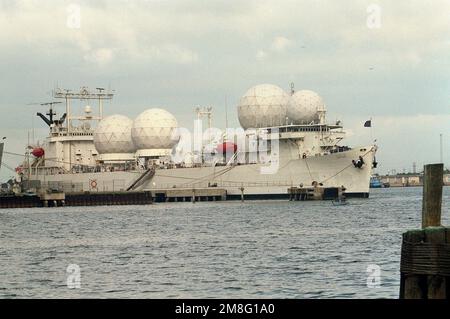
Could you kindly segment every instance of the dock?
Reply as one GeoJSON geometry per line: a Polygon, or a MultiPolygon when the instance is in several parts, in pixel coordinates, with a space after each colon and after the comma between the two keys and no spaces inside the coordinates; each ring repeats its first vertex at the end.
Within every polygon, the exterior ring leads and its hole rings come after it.
{"type": "Polygon", "coordinates": [[[152,204],[153,200],[152,195],[150,192],[143,191],[145,192],[94,192],[78,193],[70,194],[66,195],[66,206],[113,206],[126,205],[145,205],[152,204]]]}
{"type": "Polygon", "coordinates": [[[344,195],[345,188],[339,187],[288,187],[289,200],[292,201],[320,200],[332,200],[340,198],[344,195]]]}
{"type": "Polygon", "coordinates": [[[151,190],[152,196],[155,202],[186,202],[209,201],[223,201],[227,200],[227,193],[226,189],[211,187],[207,188],[177,188],[165,189],[151,190]]]}
{"type": "Polygon", "coordinates": [[[72,206],[99,206],[122,205],[147,205],[153,203],[153,198],[151,192],[94,192],[74,193],[66,194],[62,192],[22,195],[0,196],[0,209],[13,208],[53,207],[72,206]]]}
{"type": "Polygon", "coordinates": [[[61,192],[44,192],[38,195],[38,196],[40,200],[42,203],[43,207],[47,207],[51,206],[56,207],[61,206],[65,206],[65,201],[66,197],[65,193],[61,192]]]}
{"type": "MultiPolygon", "coordinates": [[[[65,193],[61,191],[57,192],[44,191],[37,194],[23,194],[4,196],[0,196],[0,208],[21,208],[44,207],[81,206],[100,206],[123,205],[146,205],[155,202],[196,202],[238,200],[244,201],[247,199],[261,199],[265,196],[250,194],[245,194],[245,188],[240,188],[241,194],[228,194],[226,189],[217,187],[193,188],[177,188],[152,189],[143,191],[96,192],[98,191],[80,192],[71,192],[65,193]]],[[[293,201],[320,200],[334,200],[343,196],[345,189],[341,187],[293,187],[287,188],[285,194],[272,194],[270,198],[281,198],[293,201]]]]}
{"type": "Polygon", "coordinates": [[[24,208],[43,207],[43,204],[38,195],[9,195],[7,196],[1,196],[0,199],[0,209],[15,208],[24,208]]]}

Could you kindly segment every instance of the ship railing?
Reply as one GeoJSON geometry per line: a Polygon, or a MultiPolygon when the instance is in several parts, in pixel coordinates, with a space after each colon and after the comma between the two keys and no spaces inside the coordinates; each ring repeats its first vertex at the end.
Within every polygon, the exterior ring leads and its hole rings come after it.
{"type": "Polygon", "coordinates": [[[55,191],[67,193],[73,193],[82,192],[84,191],[83,187],[83,183],[64,182],[56,181],[48,181],[46,182],[42,182],[41,184],[41,188],[44,189],[51,191],[55,191]]]}
{"type": "Polygon", "coordinates": [[[108,180],[102,181],[98,181],[94,179],[90,179],[88,186],[81,182],[73,182],[69,181],[65,182],[57,181],[49,181],[41,183],[41,188],[51,191],[57,191],[67,193],[80,193],[85,191],[96,192],[116,192],[125,191],[126,187],[126,181],[121,179],[108,180]]]}
{"type": "Polygon", "coordinates": [[[330,149],[329,151],[331,154],[338,153],[346,152],[351,150],[353,148],[351,148],[347,146],[338,146],[334,149],[330,149]]]}
{"type": "Polygon", "coordinates": [[[91,188],[91,191],[102,191],[106,192],[113,191],[125,191],[126,189],[126,184],[125,180],[119,180],[115,179],[115,180],[104,181],[102,182],[94,189],[91,188]]]}
{"type": "Polygon", "coordinates": [[[177,188],[200,188],[215,187],[219,188],[224,187],[272,187],[276,186],[283,187],[291,187],[295,184],[291,181],[277,181],[267,182],[269,181],[261,182],[254,182],[222,181],[224,182],[216,181],[211,181],[209,182],[196,182],[179,184],[175,184],[163,183],[155,185],[154,188],[164,189],[177,188]]]}

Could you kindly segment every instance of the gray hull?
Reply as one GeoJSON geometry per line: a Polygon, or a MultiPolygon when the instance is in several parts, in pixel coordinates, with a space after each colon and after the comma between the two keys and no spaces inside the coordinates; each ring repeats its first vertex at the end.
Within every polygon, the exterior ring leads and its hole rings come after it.
{"type": "MultiPolygon", "coordinates": [[[[242,165],[188,168],[162,169],[156,169],[154,176],[140,186],[138,190],[150,190],[174,188],[203,188],[213,185],[227,190],[227,195],[231,198],[240,198],[242,187],[247,198],[282,198],[287,197],[287,188],[300,185],[309,186],[315,181],[326,187],[336,187],[345,186],[347,194],[364,197],[368,196],[370,179],[375,150],[371,145],[352,149],[348,151],[304,159],[281,159],[273,174],[266,174],[262,171],[269,165],[257,164],[248,164],[242,165]],[[357,168],[352,164],[352,160],[358,159],[362,155],[366,164],[361,168],[357,168]]],[[[57,184],[64,189],[67,193],[85,191],[119,191],[126,190],[144,172],[140,171],[117,171],[115,172],[64,174],[39,176],[32,176],[33,179],[39,179],[45,185],[57,184]]]]}

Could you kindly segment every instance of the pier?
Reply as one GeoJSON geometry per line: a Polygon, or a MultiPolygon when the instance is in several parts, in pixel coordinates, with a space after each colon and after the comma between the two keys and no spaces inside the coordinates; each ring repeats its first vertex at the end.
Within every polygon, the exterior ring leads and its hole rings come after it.
{"type": "Polygon", "coordinates": [[[0,197],[0,209],[13,208],[53,207],[70,206],[99,206],[122,205],[147,205],[153,203],[153,198],[151,192],[95,192],[73,193],[67,194],[60,192],[56,193],[48,193],[24,195],[20,195],[4,196],[0,197]]]}
{"type": "Polygon", "coordinates": [[[40,200],[39,196],[35,195],[21,195],[19,196],[13,195],[9,196],[1,196],[0,199],[0,209],[15,208],[25,208],[42,207],[43,205],[42,201],[40,200]]]}
{"type": "Polygon", "coordinates": [[[222,201],[227,200],[227,191],[224,189],[212,187],[207,188],[175,188],[167,189],[151,190],[152,198],[153,196],[155,202],[184,202],[191,201],[189,202],[206,201],[222,201]]]}
{"type": "Polygon", "coordinates": [[[285,193],[279,194],[264,195],[246,194],[244,186],[240,188],[240,194],[229,194],[225,188],[212,187],[198,188],[170,188],[154,189],[143,191],[124,191],[102,192],[93,191],[83,192],[65,192],[61,191],[57,192],[44,191],[36,194],[20,194],[4,196],[0,196],[0,208],[21,208],[44,207],[79,206],[100,206],[123,205],[143,205],[150,204],[154,202],[189,202],[239,200],[243,201],[257,199],[288,199],[292,201],[321,200],[334,200],[338,198],[342,198],[345,194],[345,188],[341,187],[293,187],[287,188],[285,193]]]}
{"type": "Polygon", "coordinates": [[[412,230],[408,231],[403,234],[400,269],[401,275],[400,282],[400,299],[450,299],[450,228],[441,225],[441,212],[443,184],[443,164],[425,165],[424,176],[424,181],[422,215],[422,229],[412,230]]]}
{"type": "Polygon", "coordinates": [[[58,207],[65,206],[65,193],[42,193],[40,194],[25,194],[5,196],[0,196],[0,209],[9,208],[22,208],[45,207],[58,207]]]}
{"type": "Polygon", "coordinates": [[[320,200],[332,200],[340,198],[344,195],[345,188],[339,187],[288,187],[289,200],[292,201],[320,200]]]}
{"type": "Polygon", "coordinates": [[[150,192],[95,192],[91,193],[87,192],[86,193],[74,194],[70,194],[66,195],[66,206],[108,206],[115,205],[113,206],[124,205],[145,205],[152,204],[153,200],[152,196],[150,192]]]}
{"type": "Polygon", "coordinates": [[[54,206],[52,207],[65,206],[65,200],[66,198],[65,193],[59,192],[54,193],[52,192],[45,192],[39,195],[38,195],[41,202],[44,207],[54,206]]]}

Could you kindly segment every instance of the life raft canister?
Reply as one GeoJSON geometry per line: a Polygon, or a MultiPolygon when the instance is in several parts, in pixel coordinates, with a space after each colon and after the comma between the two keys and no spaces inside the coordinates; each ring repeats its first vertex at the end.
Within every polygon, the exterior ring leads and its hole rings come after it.
{"type": "Polygon", "coordinates": [[[95,180],[91,180],[90,185],[92,189],[96,189],[98,184],[97,185],[97,181],[95,180]]]}

